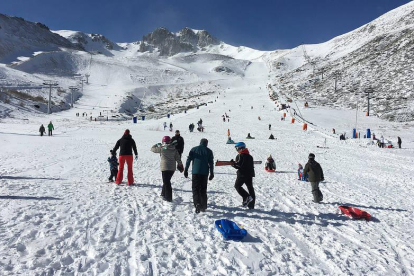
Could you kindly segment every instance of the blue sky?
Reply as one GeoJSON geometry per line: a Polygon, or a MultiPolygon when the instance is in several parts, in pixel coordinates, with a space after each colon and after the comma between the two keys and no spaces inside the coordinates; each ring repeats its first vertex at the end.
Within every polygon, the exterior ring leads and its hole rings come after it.
{"type": "Polygon", "coordinates": [[[141,40],[142,36],[159,27],[165,27],[172,31],[177,31],[185,27],[207,30],[213,35],[227,43],[238,46],[242,45],[262,50],[271,50],[283,48],[291,48],[303,43],[320,43],[356,28],[401,5],[406,4],[410,0],[258,0],[254,1],[240,0],[181,0],[155,0],[149,1],[127,0],[1,0],[0,13],[22,17],[27,20],[41,22],[55,30],[62,29],[76,30],[91,33],[101,33],[116,42],[130,42],[141,40]]]}

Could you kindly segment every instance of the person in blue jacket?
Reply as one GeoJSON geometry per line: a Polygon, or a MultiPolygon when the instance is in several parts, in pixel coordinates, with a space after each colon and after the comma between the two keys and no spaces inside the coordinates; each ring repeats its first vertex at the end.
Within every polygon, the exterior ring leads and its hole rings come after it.
{"type": "Polygon", "coordinates": [[[188,170],[192,161],[192,184],[193,200],[195,208],[195,213],[205,212],[207,208],[207,184],[208,180],[212,180],[214,177],[214,161],[213,152],[207,147],[208,143],[207,139],[203,138],[200,142],[200,145],[192,148],[189,153],[186,163],[184,174],[185,177],[188,178],[188,170]]]}

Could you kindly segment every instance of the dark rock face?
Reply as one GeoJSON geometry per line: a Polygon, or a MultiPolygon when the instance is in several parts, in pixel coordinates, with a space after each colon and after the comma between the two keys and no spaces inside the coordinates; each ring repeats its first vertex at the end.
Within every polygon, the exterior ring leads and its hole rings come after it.
{"type": "Polygon", "coordinates": [[[35,23],[27,21],[22,18],[9,16],[0,13],[0,23],[1,27],[0,34],[0,60],[5,63],[15,60],[16,57],[20,55],[25,55],[29,52],[39,51],[37,50],[46,51],[59,50],[59,47],[62,47],[76,49],[80,49],[79,47],[71,43],[71,42],[57,34],[51,32],[47,26],[41,23],[35,23]]]}
{"type": "Polygon", "coordinates": [[[165,28],[158,28],[153,32],[144,36],[140,45],[140,52],[152,51],[152,49],[157,48],[161,56],[171,56],[181,52],[193,52],[203,47],[210,45],[218,44],[220,42],[212,36],[206,31],[200,31],[194,32],[191,28],[186,28],[182,29],[179,33],[175,34],[171,32],[165,28]]]}

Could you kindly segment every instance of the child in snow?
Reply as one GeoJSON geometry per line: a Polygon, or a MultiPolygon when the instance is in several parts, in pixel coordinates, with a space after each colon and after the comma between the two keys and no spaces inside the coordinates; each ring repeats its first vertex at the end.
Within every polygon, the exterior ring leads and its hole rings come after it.
{"type": "Polygon", "coordinates": [[[276,170],[276,165],[274,159],[273,160],[272,155],[269,155],[265,164],[265,169],[268,170],[276,170]]]}
{"type": "Polygon", "coordinates": [[[305,175],[304,177],[303,172],[303,167],[299,162],[298,167],[298,175],[299,179],[298,180],[304,181],[308,181],[308,175],[305,175]]]}
{"type": "Polygon", "coordinates": [[[115,181],[114,180],[113,178],[115,177],[116,179],[118,172],[118,164],[119,166],[118,160],[116,156],[116,152],[115,152],[112,150],[110,150],[110,153],[111,157],[108,157],[107,161],[109,162],[110,166],[110,170],[111,174],[109,178],[107,179],[111,182],[115,181]]]}

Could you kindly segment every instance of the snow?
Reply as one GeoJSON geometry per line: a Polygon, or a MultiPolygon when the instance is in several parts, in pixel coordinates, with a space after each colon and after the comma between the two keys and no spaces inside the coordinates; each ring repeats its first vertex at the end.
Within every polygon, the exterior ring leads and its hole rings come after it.
{"type": "Polygon", "coordinates": [[[91,112],[98,112],[108,96],[92,84],[86,87],[85,96],[73,110],[48,115],[34,114],[26,120],[9,118],[1,121],[0,141],[6,146],[0,153],[2,164],[0,168],[1,195],[0,200],[0,263],[3,275],[69,274],[102,275],[392,275],[412,275],[414,271],[414,242],[412,236],[413,223],[411,214],[414,152],[413,125],[384,122],[374,118],[361,118],[361,127],[373,125],[374,132],[391,133],[394,141],[399,134],[403,139],[403,149],[383,149],[366,145],[368,141],[362,139],[342,141],[325,133],[322,129],[333,127],[350,132],[354,124],[355,112],[321,108],[300,109],[306,119],[315,123],[307,132],[302,131],[300,124],[280,120],[281,113],[275,110],[275,104],[269,100],[266,85],[268,72],[264,62],[254,62],[247,67],[244,77],[231,76],[209,80],[210,85],[220,85],[220,89],[204,97],[212,104],[167,118],[141,121],[137,124],[127,121],[90,121],[73,115],[86,110],[82,103],[89,103],[91,112]],[[151,153],[149,148],[171,132],[161,131],[163,121],[173,123],[185,139],[185,154],[203,138],[207,138],[217,160],[228,160],[237,156],[233,146],[225,144],[227,128],[235,141],[245,141],[254,159],[265,161],[268,154],[272,154],[277,163],[277,174],[266,173],[261,166],[257,166],[254,181],[257,199],[256,210],[248,210],[241,207],[241,199],[233,187],[237,172],[231,167],[215,167],[215,178],[208,185],[208,209],[206,213],[195,214],[192,202],[191,181],[177,171],[173,178],[173,204],[161,201],[161,174],[159,170],[159,155],[151,153]],[[108,153],[127,127],[138,145],[139,161],[134,164],[135,187],[116,186],[106,180],[109,175],[108,153]],[[326,181],[320,185],[325,200],[319,205],[313,203],[309,183],[296,181],[297,163],[305,163],[309,152],[313,152],[324,170],[326,181]],[[250,232],[243,242],[224,242],[214,226],[214,220],[223,218],[232,219],[250,232]],[[369,211],[374,218],[371,222],[351,220],[339,213],[338,205],[347,204],[369,211]],[[54,137],[39,137],[37,131],[42,122],[46,126],[51,119],[55,126],[54,137]],[[197,121],[203,118],[205,133],[188,133],[188,125],[197,121]],[[221,116],[227,111],[231,121],[223,124],[221,116]],[[244,140],[249,131],[256,140],[244,140]],[[320,149],[326,138],[329,149],[320,149]],[[267,140],[271,132],[278,140],[267,140]],[[267,130],[270,122],[273,130],[267,130]]]}

